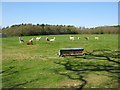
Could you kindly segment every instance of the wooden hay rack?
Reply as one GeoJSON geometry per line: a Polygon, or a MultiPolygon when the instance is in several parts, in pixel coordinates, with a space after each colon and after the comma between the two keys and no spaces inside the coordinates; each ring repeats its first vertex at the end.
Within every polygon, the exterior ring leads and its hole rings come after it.
{"type": "Polygon", "coordinates": [[[59,49],[59,52],[58,53],[59,57],[72,56],[81,56],[82,54],[82,56],[86,54],[83,53],[84,49],[82,48],[66,48],[64,49],[59,49]]]}

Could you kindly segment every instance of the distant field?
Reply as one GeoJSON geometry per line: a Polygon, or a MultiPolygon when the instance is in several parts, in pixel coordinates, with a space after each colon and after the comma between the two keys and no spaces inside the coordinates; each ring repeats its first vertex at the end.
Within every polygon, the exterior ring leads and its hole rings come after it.
{"type": "Polygon", "coordinates": [[[2,77],[3,88],[118,88],[118,81],[120,72],[118,66],[120,63],[118,60],[118,35],[71,35],[75,37],[75,41],[70,41],[69,38],[70,35],[47,35],[45,36],[40,36],[42,37],[40,41],[33,41],[34,45],[26,45],[26,44],[30,38],[34,37],[38,37],[36,36],[30,36],[22,37],[25,41],[25,43],[19,43],[19,41],[18,37],[3,38],[2,41],[2,70],[0,74],[2,77]],[[84,48],[84,53],[88,54],[84,58],[83,56],[65,57],[58,57],[58,49],[60,49],[61,48],[84,48]],[[51,38],[55,37],[56,41],[52,42],[48,42],[44,40],[46,37],[51,38]],[[90,39],[85,41],[83,37],[87,37],[85,36],[90,37],[90,39]],[[97,36],[101,39],[95,41],[94,37],[97,36]],[[81,39],[77,41],[77,37],[81,37],[81,39]]]}

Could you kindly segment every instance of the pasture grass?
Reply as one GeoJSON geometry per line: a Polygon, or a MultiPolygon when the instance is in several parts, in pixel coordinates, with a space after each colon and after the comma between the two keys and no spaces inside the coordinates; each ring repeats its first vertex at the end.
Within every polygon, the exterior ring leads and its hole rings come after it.
{"type": "Polygon", "coordinates": [[[36,36],[28,36],[22,37],[25,41],[26,42],[20,44],[19,41],[18,37],[14,37],[4,38],[2,40],[2,70],[0,74],[1,76],[2,74],[2,80],[3,88],[118,88],[119,84],[118,82],[119,76],[119,70],[118,66],[120,63],[118,60],[118,35],[73,35],[75,38],[75,40],[70,42],[69,37],[71,35],[43,35],[45,36],[40,36],[42,37],[40,41],[33,41],[34,45],[26,45],[26,44],[30,38],[34,37],[38,37],[36,36]],[[84,53],[86,53],[86,56],[62,57],[58,57],[58,49],[62,49],[60,48],[84,48],[84,53]],[[45,41],[45,37],[51,38],[56,37],[56,41],[52,42],[49,42],[45,41]],[[84,40],[83,37],[87,37],[85,36],[90,36],[90,40],[84,40]],[[95,41],[94,37],[97,36],[101,39],[95,41]],[[77,40],[77,36],[81,37],[81,39],[77,40]]]}

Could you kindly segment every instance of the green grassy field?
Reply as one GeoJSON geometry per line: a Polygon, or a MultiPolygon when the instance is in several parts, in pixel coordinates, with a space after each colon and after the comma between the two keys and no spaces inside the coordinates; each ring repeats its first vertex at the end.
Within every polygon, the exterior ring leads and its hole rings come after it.
{"type": "Polygon", "coordinates": [[[33,41],[34,45],[26,45],[26,44],[30,38],[37,36],[30,36],[22,37],[25,41],[25,43],[19,43],[19,41],[18,37],[3,38],[2,41],[2,70],[0,74],[1,76],[2,74],[2,80],[3,88],[118,88],[118,84],[119,74],[119,70],[118,66],[120,63],[117,58],[118,58],[118,35],[73,35],[75,37],[75,41],[70,41],[69,38],[70,35],[48,35],[46,36],[40,36],[42,37],[40,41],[33,41]],[[58,49],[60,49],[61,48],[84,48],[84,53],[86,53],[85,59],[83,56],[65,57],[58,57],[58,49]],[[49,42],[45,41],[45,37],[51,38],[56,37],[56,41],[54,42],[49,42]],[[84,37],[87,36],[91,38],[88,40],[84,40],[83,37],[84,37]],[[95,41],[94,37],[97,36],[101,39],[95,41]],[[77,40],[77,36],[81,37],[81,39],[77,40]]]}

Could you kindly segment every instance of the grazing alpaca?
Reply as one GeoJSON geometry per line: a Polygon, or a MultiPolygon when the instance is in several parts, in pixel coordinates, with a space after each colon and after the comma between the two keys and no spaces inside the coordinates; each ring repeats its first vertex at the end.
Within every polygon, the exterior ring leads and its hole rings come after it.
{"type": "Polygon", "coordinates": [[[34,38],[33,38],[28,41],[31,42],[32,42],[34,38]]]}
{"type": "Polygon", "coordinates": [[[78,41],[80,38],[81,37],[78,37],[78,41]]]}
{"type": "Polygon", "coordinates": [[[54,40],[55,42],[55,37],[52,39],[49,40],[53,42],[54,40]]]}
{"type": "Polygon", "coordinates": [[[74,40],[74,37],[72,36],[69,37],[70,40],[74,40]]]}
{"type": "Polygon", "coordinates": [[[24,40],[19,37],[19,41],[20,43],[24,43],[24,40]]]}
{"type": "Polygon", "coordinates": [[[46,41],[51,41],[47,38],[49,37],[46,37],[46,41]]]}
{"type": "Polygon", "coordinates": [[[95,40],[98,40],[99,38],[100,37],[95,37],[95,40]]]}
{"type": "Polygon", "coordinates": [[[36,41],[40,41],[41,37],[36,37],[36,41]]]}
{"type": "Polygon", "coordinates": [[[89,37],[84,37],[85,40],[89,40],[89,37]]]}

